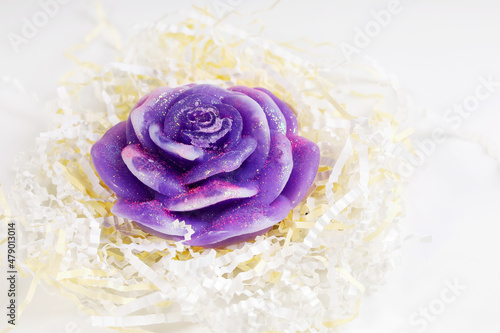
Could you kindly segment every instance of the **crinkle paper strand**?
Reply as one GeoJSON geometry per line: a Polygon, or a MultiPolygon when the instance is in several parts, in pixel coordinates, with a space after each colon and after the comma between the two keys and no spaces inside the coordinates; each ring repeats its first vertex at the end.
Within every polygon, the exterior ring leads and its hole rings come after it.
{"type": "Polygon", "coordinates": [[[221,24],[214,28],[212,19],[205,15],[192,14],[174,23],[161,21],[141,29],[129,43],[120,61],[103,67],[87,64],[76,74],[68,75],[59,90],[54,129],[40,135],[36,142],[36,153],[23,156],[18,163],[16,183],[10,198],[25,239],[20,269],[58,290],[91,316],[92,325],[109,327],[125,332],[152,332],[169,323],[184,322],[196,323],[215,332],[309,331],[329,332],[356,318],[363,294],[381,283],[388,268],[394,265],[401,241],[397,223],[402,214],[401,192],[404,180],[399,171],[412,150],[407,131],[397,131],[398,123],[406,113],[405,101],[394,81],[368,61],[334,67],[318,66],[271,42],[221,24]],[[111,126],[125,119],[138,98],[159,86],[178,86],[192,82],[215,84],[225,88],[236,85],[265,87],[290,104],[297,113],[302,135],[318,144],[321,150],[320,169],[308,197],[280,223],[254,241],[216,250],[189,247],[146,234],[131,221],[112,216],[109,211],[115,199],[96,174],[89,155],[90,147],[111,126]]]}

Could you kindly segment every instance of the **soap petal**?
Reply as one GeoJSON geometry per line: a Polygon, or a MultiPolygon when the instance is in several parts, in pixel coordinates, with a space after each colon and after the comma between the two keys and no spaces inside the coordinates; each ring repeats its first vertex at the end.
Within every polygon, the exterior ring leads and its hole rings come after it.
{"type": "Polygon", "coordinates": [[[129,118],[134,130],[136,136],[139,141],[144,147],[153,152],[157,151],[157,147],[151,139],[149,135],[149,128],[151,124],[162,124],[168,111],[176,97],[188,88],[187,85],[175,88],[168,88],[164,87],[158,88],[149,94],[147,99],[138,107],[131,112],[129,118]]]}
{"type": "Polygon", "coordinates": [[[258,191],[257,182],[251,182],[238,185],[219,179],[210,179],[199,186],[177,196],[176,197],[166,198],[157,197],[163,204],[163,206],[169,210],[178,212],[191,211],[209,207],[229,200],[248,198],[254,196],[258,191]]]}
{"type": "Polygon", "coordinates": [[[170,165],[157,156],[147,152],[138,144],[134,145],[129,145],[124,148],[121,155],[129,170],[143,183],[150,188],[158,192],[168,196],[175,196],[186,191],[185,187],[181,182],[181,178],[170,165]]]}
{"type": "Polygon", "coordinates": [[[300,136],[292,135],[288,137],[292,145],[293,159],[293,168],[288,182],[283,190],[282,194],[288,198],[293,206],[297,206],[300,202],[307,193],[318,171],[320,156],[320,152],[318,146],[314,143],[300,136]]]}
{"type": "Polygon", "coordinates": [[[256,149],[257,145],[256,140],[250,137],[243,137],[233,150],[225,151],[205,162],[195,166],[184,174],[183,181],[186,184],[191,184],[224,172],[230,172],[239,168],[242,164],[256,149]]]}
{"type": "Polygon", "coordinates": [[[286,123],[286,129],[287,127],[286,135],[298,135],[298,121],[294,113],[290,107],[282,100],[277,97],[272,93],[268,89],[258,87],[253,89],[259,90],[265,93],[272,98],[275,104],[279,107],[285,119],[286,123]]]}
{"type": "Polygon", "coordinates": [[[225,142],[223,148],[226,149],[230,149],[234,146],[240,141],[242,134],[243,127],[243,123],[242,118],[239,112],[233,107],[229,105],[225,104],[221,104],[217,106],[220,113],[220,117],[223,119],[227,118],[231,120],[231,129],[225,142]]]}
{"type": "Polygon", "coordinates": [[[98,174],[104,183],[114,192],[119,196],[130,200],[141,201],[145,201],[150,200],[153,196],[153,192],[145,185],[141,182],[131,173],[122,159],[121,154],[122,150],[127,146],[126,127],[126,122],[120,122],[107,131],[102,138],[93,145],[91,151],[92,162],[98,174]]]}
{"type": "Polygon", "coordinates": [[[164,134],[162,129],[159,124],[154,124],[150,126],[150,136],[153,142],[166,153],[174,157],[179,158],[190,161],[194,161],[203,157],[204,155],[204,151],[202,148],[173,141],[164,134]]]}
{"type": "Polygon", "coordinates": [[[237,86],[227,89],[229,90],[242,93],[246,95],[256,101],[262,109],[266,116],[268,123],[269,129],[272,131],[277,131],[286,134],[286,121],[284,116],[280,109],[276,104],[271,97],[264,92],[258,90],[243,86],[237,86]]]}
{"type": "Polygon", "coordinates": [[[257,202],[264,204],[269,204],[276,199],[286,185],[292,171],[293,163],[291,143],[284,134],[276,131],[271,131],[271,148],[265,165],[259,172],[255,179],[259,184],[260,191],[256,198],[257,202]]]}
{"type": "Polygon", "coordinates": [[[199,233],[209,225],[209,222],[195,216],[181,215],[173,213],[167,210],[159,201],[153,200],[145,202],[134,202],[119,198],[112,208],[111,211],[113,214],[133,221],[147,231],[159,236],[176,240],[180,240],[186,233],[186,229],[180,226],[180,223],[174,223],[183,221],[192,228],[195,232],[199,233]]]}
{"type": "Polygon", "coordinates": [[[280,195],[269,205],[259,205],[252,198],[244,204],[233,207],[229,209],[212,222],[205,228],[200,230],[193,235],[191,240],[185,243],[193,246],[216,247],[223,247],[232,244],[253,239],[257,235],[265,233],[268,229],[285,218],[293,207],[290,202],[286,197],[280,195]]]}
{"type": "Polygon", "coordinates": [[[270,145],[270,132],[266,116],[265,114],[257,102],[245,95],[240,93],[234,93],[231,95],[222,99],[223,104],[228,104],[235,108],[240,114],[242,118],[243,126],[242,136],[248,136],[254,138],[258,144],[254,151],[245,161],[238,172],[240,179],[250,179],[257,173],[259,169],[263,167],[269,153],[270,145]]]}
{"type": "MultiPolygon", "coordinates": [[[[136,144],[140,142],[135,133],[135,132],[130,115],[129,116],[127,120],[127,125],[126,130],[127,140],[128,144],[136,144]]],[[[148,99],[151,95],[151,93],[150,93],[146,95],[145,95],[139,99],[139,100],[136,104],[132,109],[131,112],[143,105],[148,99]]]]}

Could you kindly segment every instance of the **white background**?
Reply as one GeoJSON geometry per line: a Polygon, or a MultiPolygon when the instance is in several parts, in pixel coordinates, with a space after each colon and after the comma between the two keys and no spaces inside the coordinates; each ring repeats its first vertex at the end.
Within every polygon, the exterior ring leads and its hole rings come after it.
{"type": "MultiPolygon", "coordinates": [[[[494,92],[461,122],[457,134],[467,138],[451,137],[435,149],[415,171],[406,192],[407,213],[402,222],[404,233],[421,237],[432,236],[432,243],[409,240],[403,247],[404,262],[389,274],[385,285],[364,299],[359,318],[344,327],[346,332],[400,333],[407,332],[499,332],[500,234],[500,165],[495,156],[500,148],[500,85],[496,85],[494,92]],[[464,287],[455,294],[447,286],[446,280],[464,287]],[[427,308],[431,316],[426,319],[417,313],[427,308]],[[446,304],[440,300],[443,296],[452,299],[446,304]]],[[[391,16],[390,23],[380,31],[360,53],[374,58],[390,73],[397,75],[402,85],[415,102],[433,116],[435,124],[427,124],[427,128],[439,127],[447,110],[473,95],[481,77],[500,82],[500,3],[496,1],[400,0],[399,13],[391,16]]],[[[81,0],[66,1],[36,33],[16,48],[9,40],[9,32],[21,35],[25,17],[30,22],[41,10],[39,2],[31,0],[18,1],[0,0],[0,180],[7,193],[14,173],[10,169],[17,152],[34,148],[34,138],[49,125],[43,109],[44,103],[56,98],[57,79],[75,66],[62,55],[67,48],[81,41],[97,22],[95,1],[81,0]]],[[[344,42],[355,46],[356,29],[363,29],[375,21],[372,13],[387,9],[389,1],[310,0],[306,1],[283,0],[271,9],[273,1],[222,1],[228,3],[241,3],[226,21],[244,29],[252,29],[249,24],[258,18],[257,26],[265,25],[263,36],[279,42],[295,43],[302,37],[314,42],[330,42],[334,47],[321,47],[320,52],[330,57],[342,57],[339,46],[344,42]]],[[[42,289],[38,289],[32,304],[25,312],[13,332],[110,332],[89,327],[72,302],[57,295],[49,295],[42,289]]],[[[173,14],[194,4],[206,6],[213,12],[217,1],[178,1],[168,0],[130,1],[104,1],[103,6],[108,19],[118,30],[124,41],[131,34],[134,25],[157,19],[168,13],[173,14]]],[[[103,64],[113,59],[114,53],[110,44],[95,51],[98,59],[103,64]]],[[[204,330],[192,326],[178,325],[171,332],[199,332],[204,330]]],[[[26,293],[28,286],[23,280],[18,287],[21,294],[26,293]]],[[[2,301],[5,297],[4,277],[0,276],[2,301]]],[[[418,142],[427,133],[421,132],[412,137],[418,142]]],[[[2,313],[0,327],[4,327],[7,318],[2,313]]]]}

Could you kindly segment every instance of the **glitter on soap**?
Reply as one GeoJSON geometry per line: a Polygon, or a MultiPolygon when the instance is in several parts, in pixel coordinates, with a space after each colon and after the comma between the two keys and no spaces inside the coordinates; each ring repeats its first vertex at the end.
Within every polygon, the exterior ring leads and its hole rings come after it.
{"type": "Polygon", "coordinates": [[[298,135],[298,122],[291,109],[267,89],[236,86],[226,90],[213,85],[202,84],[198,85],[191,84],[176,88],[161,87],[143,97],[131,111],[127,121],[120,122],[107,132],[92,148],[92,161],[102,181],[116,193],[119,198],[111,210],[115,215],[132,220],[158,236],[179,241],[187,232],[184,225],[189,225],[194,232],[185,244],[207,247],[218,247],[253,239],[284,219],[293,208],[303,199],[311,185],[318,170],[320,154],[316,144],[298,135]],[[184,221],[183,225],[173,222],[184,221]]]}

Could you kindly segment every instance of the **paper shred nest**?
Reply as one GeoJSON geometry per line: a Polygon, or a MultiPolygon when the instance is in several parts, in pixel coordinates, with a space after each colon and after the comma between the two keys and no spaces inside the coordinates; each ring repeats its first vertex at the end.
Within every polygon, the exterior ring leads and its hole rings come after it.
{"type": "Polygon", "coordinates": [[[36,152],[19,159],[16,182],[11,198],[27,244],[21,268],[73,300],[81,310],[90,314],[93,326],[108,326],[124,332],[131,328],[150,333],[171,323],[186,322],[196,323],[215,332],[312,331],[327,332],[352,320],[358,313],[361,300],[366,291],[377,287],[396,259],[401,240],[398,222],[403,212],[401,197],[404,179],[400,171],[412,149],[407,132],[397,129],[406,112],[404,97],[392,79],[366,60],[337,66],[319,66],[274,43],[222,24],[214,28],[214,22],[208,15],[192,13],[186,17],[142,27],[123,52],[120,60],[104,67],[82,64],[81,70],[65,77],[60,88],[53,130],[39,135],[36,152]],[[318,144],[321,151],[321,161],[317,176],[307,198],[266,234],[252,241],[220,249],[204,249],[167,241],[145,233],[131,221],[114,216],[109,211],[116,197],[97,177],[89,154],[91,146],[113,125],[126,119],[131,108],[140,97],[159,86],[178,86],[192,82],[215,84],[225,88],[235,85],[266,87],[296,110],[302,135],[318,144]]]}

